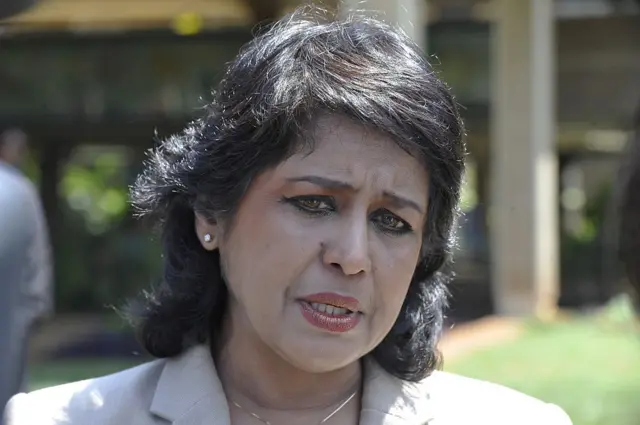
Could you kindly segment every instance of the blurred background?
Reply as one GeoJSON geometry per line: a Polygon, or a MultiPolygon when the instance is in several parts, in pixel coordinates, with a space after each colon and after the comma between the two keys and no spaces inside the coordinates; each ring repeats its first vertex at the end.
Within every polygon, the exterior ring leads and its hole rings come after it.
{"type": "MultiPolygon", "coordinates": [[[[469,158],[456,258],[449,323],[442,344],[447,370],[506,384],[564,407],[577,425],[640,425],[640,335],[623,269],[617,258],[618,214],[615,201],[621,161],[631,140],[634,116],[640,105],[640,0],[379,0],[323,1],[326,8],[374,10],[399,25],[430,53],[434,66],[456,95],[468,127],[469,158]]],[[[271,22],[303,2],[291,0],[0,0],[0,78],[0,131],[19,128],[29,139],[29,155],[23,170],[38,188],[48,225],[53,255],[55,310],[30,338],[28,384],[33,389],[107,373],[147,360],[115,309],[159,277],[161,256],[149,228],[131,217],[126,193],[154,141],[181,129],[204,105],[224,66],[255,33],[255,25],[271,22]]]]}

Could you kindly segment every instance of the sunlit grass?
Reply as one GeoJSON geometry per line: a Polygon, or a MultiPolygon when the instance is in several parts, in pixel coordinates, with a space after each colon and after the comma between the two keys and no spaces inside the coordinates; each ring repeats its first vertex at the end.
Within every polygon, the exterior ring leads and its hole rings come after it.
{"type": "Polygon", "coordinates": [[[599,319],[576,319],[550,324],[530,324],[522,336],[515,341],[503,344],[456,359],[445,366],[447,370],[469,376],[500,383],[563,407],[572,418],[575,425],[640,425],[640,335],[629,327],[599,319]]]}
{"type": "Polygon", "coordinates": [[[52,361],[34,365],[29,373],[29,389],[34,390],[56,385],[72,382],[109,374],[137,365],[141,361],[129,360],[94,359],[75,360],[52,361]]]}

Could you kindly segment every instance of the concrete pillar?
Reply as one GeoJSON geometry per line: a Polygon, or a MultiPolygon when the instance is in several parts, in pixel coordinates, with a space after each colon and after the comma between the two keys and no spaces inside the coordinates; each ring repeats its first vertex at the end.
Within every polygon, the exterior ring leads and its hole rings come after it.
{"type": "Polygon", "coordinates": [[[426,16],[426,6],[427,0],[344,0],[340,2],[343,11],[359,11],[374,12],[384,20],[400,27],[408,35],[425,51],[427,45],[426,38],[427,34],[426,27],[427,23],[426,16]]]}
{"type": "Polygon", "coordinates": [[[554,312],[557,302],[559,279],[557,164],[555,135],[555,24],[553,0],[493,0],[495,17],[493,40],[493,78],[491,161],[491,188],[490,239],[492,251],[492,281],[495,306],[498,314],[518,316],[534,315],[545,316],[554,312]]]}

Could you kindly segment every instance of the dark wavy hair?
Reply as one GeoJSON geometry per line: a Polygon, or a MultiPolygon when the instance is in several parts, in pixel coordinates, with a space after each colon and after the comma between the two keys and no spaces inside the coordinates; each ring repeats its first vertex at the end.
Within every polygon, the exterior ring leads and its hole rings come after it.
{"type": "Polygon", "coordinates": [[[386,134],[402,148],[421,160],[429,173],[429,203],[422,253],[401,311],[393,328],[370,355],[389,373],[404,380],[417,381],[429,375],[439,364],[440,357],[436,347],[442,329],[447,297],[448,274],[441,271],[450,258],[464,166],[465,147],[463,126],[455,101],[445,84],[440,81],[416,44],[401,32],[378,20],[357,15],[339,19],[325,12],[307,6],[277,22],[246,45],[229,65],[203,116],[190,124],[180,133],[164,140],[152,151],[143,171],[132,187],[132,201],[138,215],[150,217],[160,226],[164,256],[164,270],[162,283],[131,306],[130,310],[142,344],[149,353],[157,357],[176,356],[191,345],[218,340],[228,301],[228,290],[221,272],[218,252],[203,249],[194,230],[194,210],[211,219],[222,217],[233,218],[234,211],[254,178],[302,148],[300,136],[319,113],[342,115],[386,134]]]}

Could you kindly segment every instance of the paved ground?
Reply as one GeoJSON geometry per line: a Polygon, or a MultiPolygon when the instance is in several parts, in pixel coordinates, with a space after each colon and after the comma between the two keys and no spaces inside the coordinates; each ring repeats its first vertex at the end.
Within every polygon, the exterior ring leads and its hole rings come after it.
{"type": "Polygon", "coordinates": [[[43,325],[32,338],[29,352],[30,361],[38,361],[44,358],[57,347],[71,343],[82,339],[96,332],[104,327],[103,319],[99,316],[91,315],[73,315],[71,316],[58,316],[53,320],[43,325]]]}
{"type": "Polygon", "coordinates": [[[523,329],[522,321],[518,319],[493,316],[487,317],[456,325],[452,328],[446,331],[439,345],[445,359],[446,360],[470,353],[477,350],[489,347],[501,343],[513,340],[519,336],[523,329]]]}

